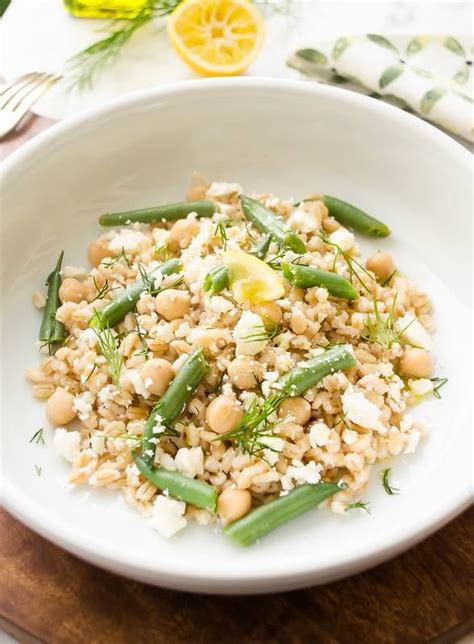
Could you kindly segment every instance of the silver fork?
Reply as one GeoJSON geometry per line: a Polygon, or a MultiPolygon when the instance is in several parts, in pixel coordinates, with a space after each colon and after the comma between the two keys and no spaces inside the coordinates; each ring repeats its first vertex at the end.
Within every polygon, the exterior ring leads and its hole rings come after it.
{"type": "Polygon", "coordinates": [[[37,100],[47,92],[62,76],[58,74],[33,72],[24,75],[3,85],[0,89],[0,138],[2,138],[12,131],[20,122],[37,100]]]}

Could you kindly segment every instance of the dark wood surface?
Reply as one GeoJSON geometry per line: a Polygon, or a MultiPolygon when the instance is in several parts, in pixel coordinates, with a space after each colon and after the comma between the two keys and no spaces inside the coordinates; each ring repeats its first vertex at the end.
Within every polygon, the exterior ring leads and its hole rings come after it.
{"type": "MultiPolygon", "coordinates": [[[[474,631],[474,510],[472,508],[421,544],[395,559],[359,575],[323,586],[287,593],[254,597],[220,597],[189,594],[155,588],[105,572],[76,558],[38,536],[4,511],[0,511],[0,628],[23,642],[146,644],[212,643],[216,642],[304,644],[312,642],[331,643],[379,643],[456,642],[474,631]]],[[[49,120],[32,117],[32,121],[19,133],[2,143],[0,156],[4,158],[15,148],[50,124],[49,120]]]]}

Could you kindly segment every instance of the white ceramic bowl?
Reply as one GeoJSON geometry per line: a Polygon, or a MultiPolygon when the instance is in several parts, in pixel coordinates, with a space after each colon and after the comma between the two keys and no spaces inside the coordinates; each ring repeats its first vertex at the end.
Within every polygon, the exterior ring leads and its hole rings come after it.
{"type": "Polygon", "coordinates": [[[4,504],[13,515],[52,541],[95,564],[150,583],[192,591],[239,593],[273,591],[326,582],[371,566],[406,549],[454,517],[469,503],[471,493],[469,324],[470,262],[470,155],[450,138],[418,119],[375,100],[341,90],[302,82],[236,79],[189,82],[136,94],[52,127],[19,150],[4,165],[2,196],[2,256],[5,281],[1,293],[4,328],[2,354],[3,391],[2,442],[4,504]],[[85,244],[99,233],[98,213],[181,199],[194,169],[215,180],[238,181],[248,191],[270,191],[295,198],[317,191],[337,195],[361,206],[389,224],[394,234],[386,240],[362,243],[365,249],[381,247],[393,252],[401,269],[432,295],[435,303],[437,374],[450,377],[441,401],[430,400],[414,411],[428,419],[432,432],[415,454],[393,460],[393,483],[402,490],[399,496],[386,496],[376,473],[363,497],[372,504],[372,515],[353,513],[338,517],[325,510],[311,512],[278,530],[250,549],[238,549],[211,528],[193,526],[171,541],[162,540],[137,514],[123,503],[120,493],[67,488],[68,465],[53,452],[51,430],[45,431],[47,446],[28,444],[33,432],[45,423],[44,405],[34,401],[22,372],[40,359],[34,345],[41,316],[31,306],[31,292],[40,287],[62,248],[70,265],[86,265],[85,244]]]}

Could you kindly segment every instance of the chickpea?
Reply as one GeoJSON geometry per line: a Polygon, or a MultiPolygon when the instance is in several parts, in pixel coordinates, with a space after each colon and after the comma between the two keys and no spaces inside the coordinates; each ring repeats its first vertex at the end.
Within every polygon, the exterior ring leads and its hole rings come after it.
{"type": "Polygon", "coordinates": [[[74,398],[71,393],[62,388],[57,388],[51,397],[48,399],[46,407],[46,415],[50,424],[57,427],[64,425],[72,421],[75,417],[76,413],[73,407],[73,402],[74,398]]]}
{"type": "Polygon", "coordinates": [[[249,512],[251,508],[251,493],[247,490],[241,490],[235,489],[228,487],[219,496],[217,505],[218,513],[222,520],[226,523],[232,522],[240,518],[249,512]]]}
{"type": "Polygon", "coordinates": [[[141,367],[140,375],[148,390],[152,394],[161,396],[165,391],[174,374],[172,366],[167,360],[160,358],[151,358],[141,367]],[[146,381],[151,379],[151,383],[146,381]]]}
{"type": "Polygon", "coordinates": [[[409,377],[426,378],[431,374],[433,367],[433,360],[431,355],[426,350],[413,347],[409,347],[405,349],[400,361],[400,372],[404,375],[409,377]]]}
{"type": "Polygon", "coordinates": [[[108,248],[108,244],[106,240],[102,239],[98,239],[89,243],[88,252],[88,260],[92,266],[96,267],[100,264],[103,259],[112,255],[111,251],[108,248]]]}
{"type": "Polygon", "coordinates": [[[170,231],[169,240],[177,246],[182,248],[186,248],[197,234],[199,230],[199,223],[194,219],[182,219],[175,222],[170,231]]]}
{"type": "Polygon", "coordinates": [[[288,398],[282,402],[278,410],[278,415],[283,418],[288,417],[289,416],[297,424],[303,426],[311,419],[311,406],[309,402],[302,397],[295,397],[293,398],[288,398]]]}
{"type": "Polygon", "coordinates": [[[84,285],[78,280],[74,278],[65,278],[62,282],[59,291],[59,297],[62,303],[69,301],[77,303],[81,302],[85,297],[85,292],[84,285]]]}
{"type": "Polygon", "coordinates": [[[227,370],[230,379],[234,385],[241,389],[251,389],[255,387],[258,382],[262,377],[262,369],[259,363],[252,359],[253,358],[242,357],[236,358],[228,365],[227,370]]]}
{"type": "Polygon", "coordinates": [[[187,191],[186,196],[187,201],[195,201],[204,200],[206,197],[206,193],[208,189],[208,185],[194,185],[187,191]]]}
{"type": "Polygon", "coordinates": [[[235,398],[229,395],[221,395],[212,400],[206,411],[206,420],[212,430],[218,433],[225,433],[232,430],[242,418],[243,412],[242,408],[235,398]]]}
{"type": "Polygon", "coordinates": [[[255,312],[261,317],[263,322],[266,329],[271,331],[277,327],[280,323],[282,319],[282,312],[280,306],[274,302],[270,302],[266,303],[262,303],[256,307],[255,312]]]}
{"type": "Polygon", "coordinates": [[[298,287],[292,287],[289,291],[287,296],[291,303],[295,303],[304,300],[305,291],[302,289],[298,287]]]}
{"type": "Polygon", "coordinates": [[[181,318],[190,310],[191,300],[189,293],[185,291],[174,289],[168,289],[158,294],[155,299],[155,305],[156,311],[168,321],[181,318]]]}
{"type": "Polygon", "coordinates": [[[392,275],[395,270],[395,265],[392,256],[388,253],[380,251],[377,251],[366,260],[366,268],[374,273],[377,278],[382,282],[388,279],[392,275]]]}
{"type": "Polygon", "coordinates": [[[307,320],[301,310],[295,309],[292,314],[290,323],[290,327],[292,331],[296,334],[302,334],[306,331],[307,327],[307,320]]]}

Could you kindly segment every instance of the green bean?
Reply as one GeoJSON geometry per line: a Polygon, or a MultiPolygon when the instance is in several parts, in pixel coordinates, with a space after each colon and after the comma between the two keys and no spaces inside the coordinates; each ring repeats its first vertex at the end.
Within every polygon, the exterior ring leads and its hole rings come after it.
{"type": "Polygon", "coordinates": [[[285,374],[277,381],[279,391],[292,397],[300,395],[316,384],[324,377],[335,372],[355,366],[356,361],[351,352],[345,345],[337,345],[327,350],[322,354],[307,361],[301,363],[285,374]]]}
{"type": "Polygon", "coordinates": [[[144,428],[143,457],[146,464],[152,466],[155,454],[156,442],[164,428],[170,427],[174,420],[180,415],[202,381],[207,371],[207,364],[200,346],[187,358],[161,398],[154,406],[144,428]]]}
{"type": "Polygon", "coordinates": [[[194,506],[207,510],[212,513],[216,513],[217,495],[216,489],[211,485],[199,480],[195,480],[177,472],[154,467],[149,467],[143,459],[138,454],[134,453],[133,456],[135,463],[142,475],[157,487],[162,490],[167,490],[170,495],[194,506]]]}
{"type": "Polygon", "coordinates": [[[212,295],[216,294],[227,288],[229,281],[229,272],[227,267],[223,265],[218,265],[210,270],[205,277],[203,284],[204,290],[212,295]]]}
{"type": "Polygon", "coordinates": [[[302,240],[288,227],[284,221],[269,209],[259,202],[240,194],[240,199],[244,216],[255,225],[258,230],[264,234],[271,234],[275,241],[284,247],[301,254],[306,252],[306,247],[302,240]]]}
{"type": "Polygon", "coordinates": [[[313,267],[299,264],[282,262],[281,267],[284,277],[294,286],[305,289],[317,286],[326,288],[330,294],[336,297],[347,299],[354,299],[358,297],[358,293],[352,284],[346,279],[336,273],[320,270],[313,267]]]}
{"type": "Polygon", "coordinates": [[[315,485],[307,484],[294,488],[289,493],[255,509],[242,518],[230,524],[224,528],[223,533],[242,546],[248,546],[279,526],[318,505],[323,501],[342,489],[335,483],[326,483],[322,482],[315,485]]]}
{"type": "Polygon", "coordinates": [[[334,217],[338,222],[359,232],[372,237],[384,237],[390,235],[390,230],[387,225],[347,202],[325,194],[322,199],[328,209],[330,216],[334,217]]]}
{"type": "Polygon", "coordinates": [[[191,213],[195,213],[199,217],[212,217],[216,210],[216,205],[211,201],[197,201],[181,202],[146,208],[114,213],[109,213],[101,215],[99,219],[100,226],[113,226],[126,225],[134,222],[151,223],[170,221],[174,221],[185,218],[191,213]]]}
{"type": "Polygon", "coordinates": [[[64,252],[62,251],[56,264],[55,268],[48,277],[46,281],[46,286],[48,287],[46,303],[39,332],[39,339],[43,346],[48,346],[49,355],[52,355],[59,347],[63,345],[67,335],[66,327],[56,319],[56,314],[61,302],[59,296],[59,290],[62,282],[60,273],[64,252]]]}
{"type": "Polygon", "coordinates": [[[262,238],[259,242],[255,244],[250,252],[258,258],[262,260],[265,260],[269,250],[272,240],[272,235],[268,234],[262,238]]]}
{"type": "MultiPolygon", "coordinates": [[[[127,313],[133,311],[141,294],[147,287],[143,278],[141,278],[128,286],[113,300],[108,303],[100,310],[96,311],[89,323],[90,326],[102,328],[112,328],[124,319],[127,313]]],[[[147,279],[152,280],[155,273],[159,271],[164,275],[170,275],[182,271],[183,267],[181,260],[175,259],[170,259],[162,264],[147,275],[147,279]]]]}

